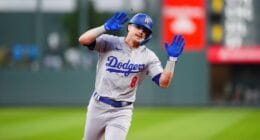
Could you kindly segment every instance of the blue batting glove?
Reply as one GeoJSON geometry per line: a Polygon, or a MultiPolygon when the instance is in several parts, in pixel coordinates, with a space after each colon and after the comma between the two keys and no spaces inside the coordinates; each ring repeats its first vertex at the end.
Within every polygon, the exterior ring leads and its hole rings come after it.
{"type": "Polygon", "coordinates": [[[185,41],[182,35],[175,35],[171,44],[170,45],[166,43],[165,44],[165,48],[167,52],[169,59],[170,60],[177,61],[177,59],[181,54],[185,45],[185,41]]]}
{"type": "Polygon", "coordinates": [[[113,17],[106,21],[106,23],[104,25],[106,31],[114,31],[122,29],[124,26],[123,24],[128,21],[129,17],[128,16],[125,12],[117,12],[112,16],[113,17]]]}

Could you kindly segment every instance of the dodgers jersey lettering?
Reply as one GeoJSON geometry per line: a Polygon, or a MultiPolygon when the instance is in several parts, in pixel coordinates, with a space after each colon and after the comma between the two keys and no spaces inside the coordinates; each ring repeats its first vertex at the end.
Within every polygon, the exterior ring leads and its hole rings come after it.
{"type": "Polygon", "coordinates": [[[151,78],[158,74],[163,72],[163,67],[162,69],[161,63],[156,55],[149,49],[144,46],[139,46],[139,48],[133,49],[129,48],[125,42],[123,37],[119,37],[111,35],[103,34],[96,39],[96,45],[94,49],[98,54],[98,60],[96,70],[95,92],[102,96],[107,97],[121,101],[125,101],[134,102],[136,97],[136,92],[137,88],[141,83],[147,73],[151,78]]]}
{"type": "Polygon", "coordinates": [[[118,73],[122,73],[126,76],[127,76],[132,73],[137,73],[142,71],[143,69],[144,71],[144,66],[146,65],[142,64],[131,64],[129,59],[126,63],[119,62],[117,58],[118,57],[113,56],[109,56],[107,59],[106,67],[107,65],[107,71],[112,72],[118,73]]]}

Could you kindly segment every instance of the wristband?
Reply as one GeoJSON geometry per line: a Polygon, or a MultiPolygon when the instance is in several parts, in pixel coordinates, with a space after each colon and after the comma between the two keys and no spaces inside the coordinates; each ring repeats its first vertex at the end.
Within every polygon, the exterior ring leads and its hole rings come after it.
{"type": "Polygon", "coordinates": [[[169,56],[168,59],[168,61],[177,61],[178,58],[177,57],[169,56]]]}
{"type": "Polygon", "coordinates": [[[92,32],[96,35],[98,36],[106,32],[104,25],[103,25],[101,26],[100,26],[94,29],[93,30],[92,32]]]}
{"type": "Polygon", "coordinates": [[[168,60],[165,67],[165,71],[169,71],[174,72],[175,64],[176,61],[174,61],[168,60]]]}

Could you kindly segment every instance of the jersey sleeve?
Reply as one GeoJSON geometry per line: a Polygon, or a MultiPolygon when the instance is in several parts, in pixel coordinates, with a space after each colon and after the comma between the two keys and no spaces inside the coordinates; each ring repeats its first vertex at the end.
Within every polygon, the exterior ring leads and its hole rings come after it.
{"type": "Polygon", "coordinates": [[[148,65],[148,69],[147,74],[152,78],[153,78],[164,71],[163,70],[161,63],[159,59],[154,53],[155,52],[150,51],[152,52],[150,52],[148,57],[150,61],[149,61],[148,65]]]}
{"type": "Polygon", "coordinates": [[[113,45],[114,47],[113,43],[115,39],[116,38],[112,35],[104,34],[100,36],[96,39],[94,48],[92,49],[100,53],[103,53],[113,49],[113,45]]]}

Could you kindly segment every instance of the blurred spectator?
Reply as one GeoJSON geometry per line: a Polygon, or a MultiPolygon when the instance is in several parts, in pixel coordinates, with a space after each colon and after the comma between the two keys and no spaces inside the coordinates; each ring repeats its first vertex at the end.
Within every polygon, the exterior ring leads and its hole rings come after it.
{"type": "Polygon", "coordinates": [[[64,56],[66,62],[70,68],[77,69],[82,68],[80,69],[88,70],[92,68],[94,64],[94,55],[92,53],[86,52],[74,47],[71,47],[65,51],[64,56]]]}
{"type": "Polygon", "coordinates": [[[22,68],[26,68],[25,57],[25,46],[21,44],[17,44],[13,46],[11,52],[11,62],[10,64],[11,68],[19,69],[22,68]]]}
{"type": "Polygon", "coordinates": [[[31,62],[36,61],[38,59],[39,55],[39,50],[37,46],[35,45],[31,45],[26,48],[26,52],[27,60],[31,62]]]}
{"type": "Polygon", "coordinates": [[[74,69],[78,69],[81,65],[81,53],[79,49],[72,47],[71,47],[65,51],[64,56],[66,62],[69,66],[70,67],[74,69]]]}
{"type": "Polygon", "coordinates": [[[260,94],[258,89],[256,88],[247,88],[245,91],[245,96],[244,94],[245,98],[244,96],[244,101],[246,105],[257,105],[259,102],[259,98],[260,94]]]}
{"type": "Polygon", "coordinates": [[[63,62],[61,57],[57,54],[53,54],[55,53],[51,54],[48,54],[44,57],[43,62],[45,68],[53,70],[61,70],[63,65],[63,62]]]}
{"type": "Polygon", "coordinates": [[[43,64],[44,68],[46,68],[52,70],[61,70],[63,66],[62,51],[61,53],[60,46],[60,37],[58,33],[57,32],[53,32],[49,34],[48,39],[48,49],[46,53],[44,55],[43,60],[43,64]]]}
{"type": "Polygon", "coordinates": [[[224,96],[225,100],[230,101],[232,99],[233,89],[233,85],[231,81],[227,81],[224,86],[223,93],[224,91],[224,96]]]}
{"type": "Polygon", "coordinates": [[[243,99],[243,93],[244,95],[243,89],[243,85],[241,84],[236,84],[234,88],[234,92],[233,99],[232,103],[235,104],[241,104],[243,99]]]}
{"type": "Polygon", "coordinates": [[[14,63],[16,63],[20,61],[22,61],[24,52],[24,49],[21,44],[17,44],[13,47],[12,52],[12,59],[14,63]]]}
{"type": "Polygon", "coordinates": [[[9,50],[3,46],[0,46],[0,68],[4,67],[8,64],[9,58],[9,50]]]}
{"type": "Polygon", "coordinates": [[[15,44],[11,51],[11,61],[12,59],[11,63],[12,67],[17,68],[30,68],[34,71],[39,69],[39,65],[38,61],[39,57],[39,50],[37,46],[35,45],[19,44],[15,44]]]}
{"type": "Polygon", "coordinates": [[[39,55],[39,50],[38,46],[34,45],[31,45],[26,48],[26,53],[27,61],[30,65],[31,70],[34,71],[38,71],[40,67],[39,64],[39,62],[38,62],[40,54],[39,55]]]}

